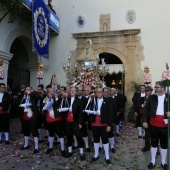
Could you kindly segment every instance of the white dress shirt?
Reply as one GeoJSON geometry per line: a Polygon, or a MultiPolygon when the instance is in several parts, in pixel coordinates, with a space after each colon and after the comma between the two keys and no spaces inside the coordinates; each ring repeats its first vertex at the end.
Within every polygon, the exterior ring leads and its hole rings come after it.
{"type": "Polygon", "coordinates": [[[2,100],[4,93],[0,93],[0,102],[1,104],[2,100]]]}
{"type": "Polygon", "coordinates": [[[156,113],[156,115],[162,115],[163,117],[164,113],[164,104],[165,94],[161,96],[158,96],[158,105],[156,113]]]}
{"type": "Polygon", "coordinates": [[[98,111],[97,115],[100,115],[100,112],[103,101],[103,98],[99,98],[101,99],[97,98],[97,110],[98,108],[97,113],[98,111]]]}
{"type": "Polygon", "coordinates": [[[69,111],[72,112],[72,105],[75,99],[75,97],[71,97],[71,101],[69,111]]]}

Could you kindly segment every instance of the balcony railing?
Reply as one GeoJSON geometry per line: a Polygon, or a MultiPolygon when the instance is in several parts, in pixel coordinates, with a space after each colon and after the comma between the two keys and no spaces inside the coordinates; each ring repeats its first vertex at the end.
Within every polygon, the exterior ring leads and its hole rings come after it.
{"type": "MultiPolygon", "coordinates": [[[[21,15],[21,16],[23,19],[23,21],[21,21],[21,23],[24,22],[25,20],[29,22],[31,26],[32,20],[32,0],[23,0],[23,4],[25,8],[23,8],[21,15]]],[[[52,33],[59,34],[60,21],[57,15],[51,10],[50,11],[50,30],[52,33]]],[[[8,2],[4,0],[0,0],[1,3],[8,7],[11,5],[8,3],[6,3],[8,2]]]]}

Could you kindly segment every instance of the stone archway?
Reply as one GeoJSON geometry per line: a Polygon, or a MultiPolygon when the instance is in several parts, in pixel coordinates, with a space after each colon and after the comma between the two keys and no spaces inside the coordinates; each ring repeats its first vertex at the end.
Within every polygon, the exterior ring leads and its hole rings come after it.
{"type": "MultiPolygon", "coordinates": [[[[40,63],[44,64],[45,68],[44,70],[45,74],[47,73],[48,69],[49,62],[44,59],[40,57],[37,57],[32,51],[32,38],[31,31],[23,29],[24,28],[19,27],[17,28],[12,30],[8,35],[5,42],[4,43],[4,48],[3,46],[4,51],[0,51],[0,58],[5,59],[5,57],[1,55],[1,53],[3,54],[7,54],[5,55],[10,56],[10,59],[6,58],[8,59],[6,69],[6,74],[7,76],[9,61],[12,57],[13,55],[10,51],[12,44],[17,38],[21,41],[24,46],[25,46],[29,61],[28,59],[26,66],[30,72],[30,84],[34,89],[37,87],[38,81],[36,78],[36,76],[38,68],[39,63],[40,63]]],[[[7,82],[7,78],[4,82],[6,83],[7,82]]],[[[41,83],[43,83],[42,81],[41,83]]]]}
{"type": "Polygon", "coordinates": [[[128,100],[127,105],[127,109],[131,106],[132,102],[131,101],[132,96],[134,92],[134,88],[133,90],[131,82],[133,81],[142,83],[142,76],[141,63],[144,59],[143,51],[143,47],[141,43],[141,37],[137,34],[141,33],[139,29],[133,29],[135,30],[130,30],[110,31],[101,32],[85,33],[77,33],[73,34],[73,36],[77,41],[76,56],[79,56],[81,52],[84,49],[84,45],[85,39],[91,39],[93,43],[91,47],[94,51],[97,54],[102,53],[104,52],[113,54],[120,58],[124,66],[125,70],[125,95],[127,96],[128,100]]]}

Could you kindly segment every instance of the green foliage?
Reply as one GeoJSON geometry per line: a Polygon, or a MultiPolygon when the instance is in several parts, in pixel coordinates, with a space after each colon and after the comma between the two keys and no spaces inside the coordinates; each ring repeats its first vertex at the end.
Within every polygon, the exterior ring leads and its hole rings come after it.
{"type": "Polygon", "coordinates": [[[23,0],[5,0],[5,3],[2,3],[0,6],[0,11],[2,11],[5,15],[5,13],[10,12],[10,15],[8,23],[13,23],[20,14],[21,14],[23,6],[23,0]]]}
{"type": "Polygon", "coordinates": [[[127,117],[128,122],[130,122],[135,123],[135,119],[133,106],[132,106],[129,111],[127,117]]]}
{"type": "Polygon", "coordinates": [[[139,91],[140,87],[141,84],[134,81],[131,82],[132,86],[132,87],[135,91],[135,92],[139,91]]]}

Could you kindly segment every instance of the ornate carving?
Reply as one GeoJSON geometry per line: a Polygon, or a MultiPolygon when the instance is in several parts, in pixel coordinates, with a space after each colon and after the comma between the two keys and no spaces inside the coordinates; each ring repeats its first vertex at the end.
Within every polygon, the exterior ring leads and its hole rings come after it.
{"type": "Polygon", "coordinates": [[[100,30],[101,32],[110,31],[110,23],[111,15],[109,14],[101,14],[100,17],[100,30]]]}

